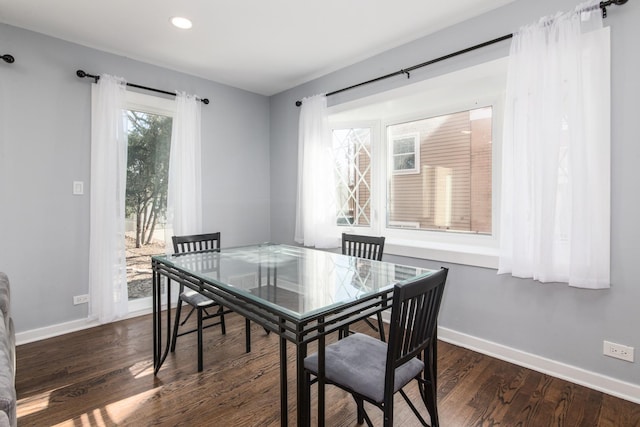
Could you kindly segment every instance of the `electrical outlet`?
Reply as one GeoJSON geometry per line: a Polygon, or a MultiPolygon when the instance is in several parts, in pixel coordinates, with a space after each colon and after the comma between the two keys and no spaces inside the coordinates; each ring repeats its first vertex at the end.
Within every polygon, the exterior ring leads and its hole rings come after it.
{"type": "Polygon", "coordinates": [[[603,350],[603,354],[612,357],[631,362],[634,362],[634,348],[627,346],[606,341],[604,341],[603,350]]]}
{"type": "Polygon", "coordinates": [[[83,294],[85,295],[78,295],[73,297],[73,304],[76,305],[87,303],[89,302],[89,295],[87,294],[83,294]]]}

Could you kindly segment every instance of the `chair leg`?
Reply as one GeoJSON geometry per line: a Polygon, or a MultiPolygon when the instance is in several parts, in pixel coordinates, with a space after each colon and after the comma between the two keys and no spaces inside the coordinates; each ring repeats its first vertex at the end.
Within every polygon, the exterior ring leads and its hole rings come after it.
{"type": "Polygon", "coordinates": [[[202,329],[203,323],[203,318],[202,309],[198,307],[197,312],[197,341],[198,363],[198,372],[203,371],[203,327],[202,329]]]}
{"type": "Polygon", "coordinates": [[[250,353],[251,351],[251,339],[250,320],[247,318],[245,318],[245,334],[246,344],[245,342],[246,348],[246,353],[250,353]]]}
{"type": "Polygon", "coordinates": [[[373,423],[368,414],[364,408],[364,403],[362,409],[362,414],[366,423],[368,427],[374,427],[373,423]]]}
{"type": "Polygon", "coordinates": [[[175,350],[179,325],[182,303],[182,301],[179,297],[178,301],[175,316],[175,321],[172,339],[171,346],[171,352],[174,352],[175,350]]]}
{"type": "Polygon", "coordinates": [[[305,399],[305,405],[304,405],[306,413],[304,415],[305,420],[311,420],[311,374],[307,371],[305,371],[304,378],[304,385],[306,393],[304,397],[305,399]]]}
{"type": "Polygon", "coordinates": [[[363,406],[364,404],[362,399],[354,399],[356,400],[357,408],[357,424],[360,425],[364,423],[364,410],[363,406]]]}
{"type": "Polygon", "coordinates": [[[380,338],[382,342],[386,342],[384,325],[383,323],[382,314],[379,312],[378,314],[377,312],[378,329],[380,334],[380,338]]]}
{"type": "Polygon", "coordinates": [[[340,340],[347,337],[349,334],[349,330],[348,326],[346,326],[340,329],[339,330],[339,335],[338,339],[340,340]]]}
{"type": "MultiPolygon", "coordinates": [[[[433,377],[433,373],[429,371],[430,378],[427,378],[425,382],[422,386],[424,389],[423,393],[421,389],[421,394],[423,398],[425,406],[429,413],[431,420],[431,427],[439,427],[439,421],[437,405],[437,396],[436,392],[435,385],[431,380],[433,377]]],[[[427,371],[426,367],[424,371],[427,371]]]]}
{"type": "MultiPolygon", "coordinates": [[[[420,422],[422,426],[424,426],[429,427],[429,426],[418,410],[406,394],[401,388],[399,391],[403,398],[420,422]]],[[[422,396],[422,387],[419,386],[422,396]]]]}
{"type": "Polygon", "coordinates": [[[384,417],[383,424],[384,427],[392,427],[393,425],[393,393],[390,397],[386,399],[383,408],[384,417]]]}
{"type": "Polygon", "coordinates": [[[188,320],[195,310],[196,309],[192,306],[191,305],[191,309],[187,315],[184,319],[180,324],[180,326],[182,326],[186,324],[188,320]]]}
{"type": "Polygon", "coordinates": [[[223,335],[227,334],[226,333],[226,326],[224,316],[224,310],[223,306],[220,306],[218,312],[220,315],[221,330],[223,335]]]}
{"type": "Polygon", "coordinates": [[[425,368],[423,371],[423,375],[425,375],[423,386],[421,389],[423,399],[431,419],[431,427],[439,427],[439,421],[437,403],[437,342],[425,350],[425,359],[424,357],[425,368]]]}

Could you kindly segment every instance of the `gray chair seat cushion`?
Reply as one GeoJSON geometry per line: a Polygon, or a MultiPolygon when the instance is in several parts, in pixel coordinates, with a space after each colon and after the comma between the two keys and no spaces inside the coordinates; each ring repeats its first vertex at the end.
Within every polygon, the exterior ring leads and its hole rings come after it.
{"type": "Polygon", "coordinates": [[[191,289],[186,289],[180,296],[183,301],[195,307],[204,308],[214,305],[216,302],[199,293],[191,289]]]}
{"type": "MultiPolygon", "coordinates": [[[[384,393],[385,369],[387,353],[387,344],[379,340],[363,334],[356,333],[326,347],[325,352],[325,377],[330,382],[342,385],[378,403],[384,402],[384,393]]],[[[395,370],[395,376],[394,393],[400,389],[414,378],[423,370],[424,363],[415,357],[395,370]]],[[[316,375],[318,367],[318,357],[316,353],[304,359],[304,367],[316,375]]]]}

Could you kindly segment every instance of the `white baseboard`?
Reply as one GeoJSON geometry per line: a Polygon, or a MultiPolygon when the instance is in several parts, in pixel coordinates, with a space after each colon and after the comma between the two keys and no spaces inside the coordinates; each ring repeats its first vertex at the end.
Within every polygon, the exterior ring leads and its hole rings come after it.
{"type": "Polygon", "coordinates": [[[20,345],[42,340],[69,333],[94,327],[99,325],[98,321],[86,318],[45,327],[22,332],[16,333],[16,345],[20,345]]]}
{"type": "MultiPolygon", "coordinates": [[[[20,345],[42,340],[66,334],[98,326],[101,324],[95,319],[86,318],[31,330],[23,332],[16,333],[16,345],[20,345]]],[[[125,316],[122,320],[152,313],[151,308],[142,310],[132,312],[125,316]]]]}
{"type": "Polygon", "coordinates": [[[623,399],[640,404],[640,386],[592,372],[583,369],[512,348],[448,329],[438,327],[438,338],[445,342],[465,348],[502,360],[580,385],[623,399]]]}
{"type": "MultiPolygon", "coordinates": [[[[592,372],[583,369],[512,348],[439,326],[438,331],[438,338],[442,341],[502,360],[596,390],[617,397],[640,404],[640,386],[592,372]]],[[[93,327],[100,325],[96,320],[83,319],[19,333],[16,334],[16,344],[20,345],[93,327]]],[[[151,313],[151,308],[128,314],[127,318],[135,317],[151,313]]],[[[384,312],[383,319],[388,322],[388,313],[384,312]]]]}

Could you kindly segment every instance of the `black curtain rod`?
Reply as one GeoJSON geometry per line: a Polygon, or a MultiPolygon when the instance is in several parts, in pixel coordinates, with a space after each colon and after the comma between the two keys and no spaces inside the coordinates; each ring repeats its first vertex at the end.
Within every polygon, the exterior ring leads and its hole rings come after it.
{"type": "Polygon", "coordinates": [[[605,18],[607,17],[607,11],[606,9],[608,6],[615,5],[619,6],[625,4],[629,0],[610,0],[606,1],[600,1],[599,6],[602,10],[602,17],[605,18]]]}
{"type": "MultiPolygon", "coordinates": [[[[327,97],[362,86],[366,85],[399,75],[406,75],[408,80],[410,77],[410,72],[417,69],[460,55],[484,47],[512,38],[514,34],[510,34],[461,50],[460,50],[414,66],[391,73],[363,82],[331,92],[326,94],[327,97]]],[[[299,107],[302,105],[302,100],[298,100],[295,105],[299,107]]]]}
{"type": "MultiPolygon", "coordinates": [[[[127,86],[141,89],[159,93],[176,96],[176,92],[171,92],[159,89],[152,88],[127,82],[126,84],[127,86]]],[[[77,70],[76,75],[80,78],[93,78],[96,84],[100,78],[100,75],[95,75],[89,74],[82,70],[77,70]]],[[[200,98],[200,101],[204,103],[205,105],[209,104],[209,99],[205,98],[200,98]]]]}
{"type": "Polygon", "coordinates": [[[15,62],[15,58],[11,55],[9,54],[5,54],[1,56],[0,56],[5,62],[9,63],[13,63],[15,62]]]}
{"type": "MultiPolygon", "coordinates": [[[[472,51],[513,38],[513,34],[508,34],[501,37],[460,50],[420,64],[416,65],[385,75],[328,93],[324,96],[330,96],[359,87],[399,75],[406,75],[408,80],[410,77],[410,72],[417,69],[472,51]]],[[[598,7],[602,10],[603,18],[606,18],[607,14],[606,7],[613,5],[624,5],[629,0],[609,0],[600,2],[598,7]]],[[[299,100],[295,103],[298,107],[302,105],[302,101],[299,100]]]]}

